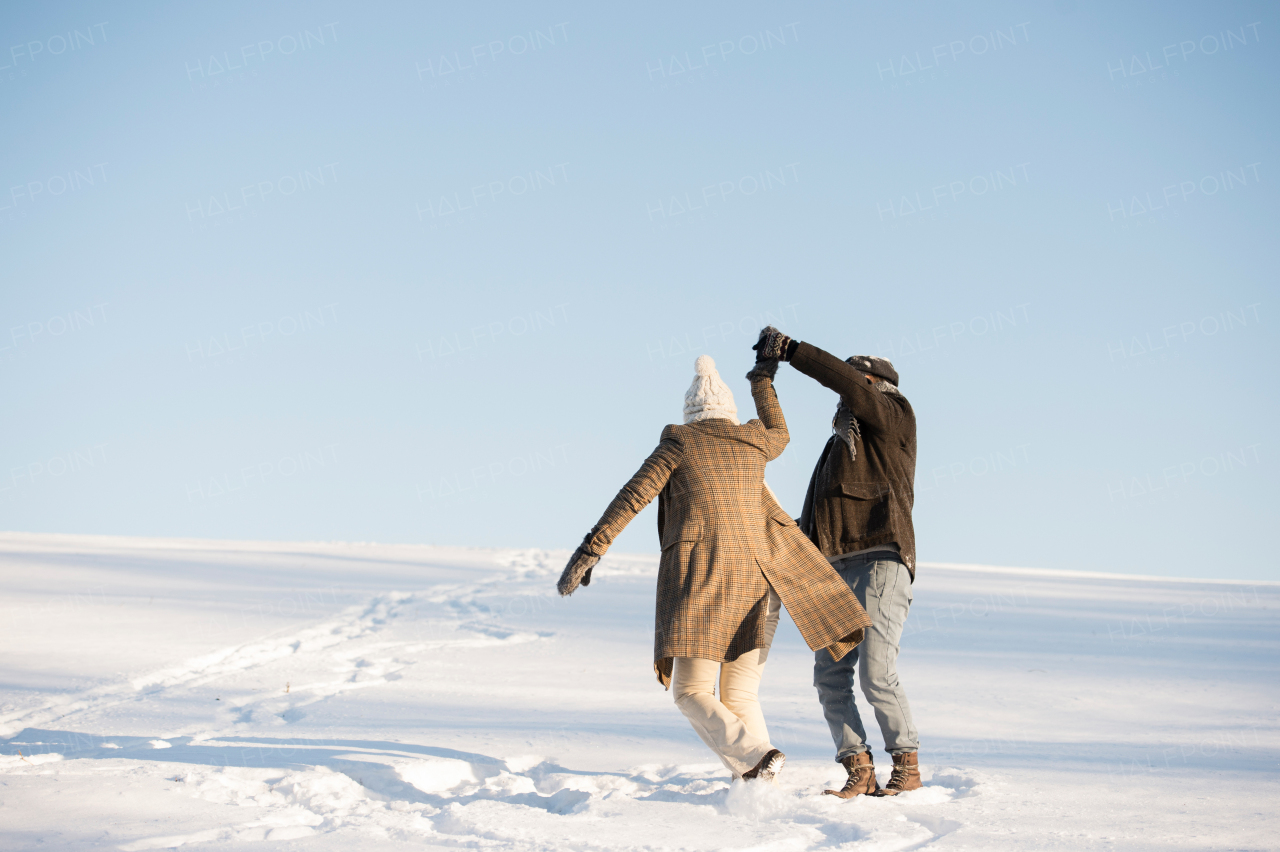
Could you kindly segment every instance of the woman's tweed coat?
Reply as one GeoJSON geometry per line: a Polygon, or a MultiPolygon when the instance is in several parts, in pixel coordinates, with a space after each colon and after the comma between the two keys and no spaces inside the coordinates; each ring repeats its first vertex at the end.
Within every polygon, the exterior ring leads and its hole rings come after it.
{"type": "Polygon", "coordinates": [[[659,681],[669,687],[674,656],[730,662],[751,649],[763,647],[768,584],[772,584],[812,650],[829,646],[837,660],[856,645],[871,622],[853,592],[767,491],[763,479],[766,462],[779,457],[790,438],[771,380],[757,378],[751,385],[759,417],[739,426],[724,418],[664,427],[659,445],[610,504],[585,542],[587,552],[601,556],[630,520],[659,495],[659,531],[662,549],[657,587],[654,664],[659,681]]]}

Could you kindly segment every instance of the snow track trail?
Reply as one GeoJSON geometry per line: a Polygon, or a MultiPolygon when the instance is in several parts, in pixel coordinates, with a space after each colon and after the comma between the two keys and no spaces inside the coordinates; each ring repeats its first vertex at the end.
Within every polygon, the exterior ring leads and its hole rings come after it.
{"type": "MultiPolygon", "coordinates": [[[[144,698],[160,697],[171,691],[198,687],[294,657],[326,653],[343,660],[342,647],[380,632],[401,617],[425,604],[442,605],[460,617],[485,615],[488,609],[477,601],[484,591],[502,582],[541,577],[550,572],[549,551],[523,550],[501,553],[494,562],[509,570],[470,584],[449,584],[414,593],[390,592],[376,595],[324,622],[299,630],[286,630],[231,647],[222,648],[175,665],[53,700],[40,707],[0,716],[0,738],[12,736],[19,731],[144,698]]],[[[408,651],[483,646],[504,642],[519,642],[537,639],[536,635],[504,631],[477,619],[468,624],[460,621],[437,621],[434,626],[441,632],[452,628],[457,635],[449,639],[422,642],[406,647],[408,651]]],[[[354,657],[347,660],[352,677],[319,684],[298,685],[297,690],[321,697],[386,681],[394,672],[384,670],[384,660],[372,661],[354,657]]]]}
{"type": "Polygon", "coordinates": [[[84,693],[59,699],[36,709],[0,717],[0,736],[9,736],[24,728],[67,719],[83,712],[103,709],[145,697],[159,696],[170,690],[200,686],[230,675],[242,673],[296,654],[308,654],[332,649],[344,643],[375,633],[396,616],[401,608],[414,602],[416,596],[393,593],[372,598],[367,604],[353,608],[340,617],[305,630],[280,636],[270,636],[188,660],[181,664],[89,690],[84,693]]]}
{"type": "MultiPolygon", "coordinates": [[[[591,586],[564,600],[553,589],[568,551],[180,542],[0,534],[0,556],[24,570],[10,571],[2,616],[23,629],[5,633],[0,698],[0,849],[226,849],[751,850],[1144,849],[1275,848],[1270,802],[1279,794],[1280,736],[1273,710],[1280,698],[1280,593],[1277,589],[923,565],[900,666],[922,734],[922,789],[896,798],[841,800],[820,793],[842,779],[810,684],[812,657],[787,619],[781,624],[761,692],[771,736],[789,758],[777,785],[731,783],[652,676],[653,557],[617,555],[602,560],[591,586]]],[[[881,782],[890,769],[872,733],[881,782]]]]}

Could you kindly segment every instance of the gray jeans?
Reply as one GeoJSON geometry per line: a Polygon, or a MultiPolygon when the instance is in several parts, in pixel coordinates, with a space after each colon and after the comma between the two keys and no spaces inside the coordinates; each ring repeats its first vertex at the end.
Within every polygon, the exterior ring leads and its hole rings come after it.
{"type": "Polygon", "coordinates": [[[896,671],[899,642],[912,599],[911,577],[905,565],[895,560],[868,561],[864,556],[842,559],[833,565],[861,602],[872,621],[861,644],[839,661],[835,661],[826,649],[815,653],[814,683],[837,750],[836,760],[867,751],[866,733],[855,703],[854,692],[855,668],[862,693],[872,708],[884,739],[886,751],[893,755],[917,751],[919,744],[908,701],[896,671]]]}

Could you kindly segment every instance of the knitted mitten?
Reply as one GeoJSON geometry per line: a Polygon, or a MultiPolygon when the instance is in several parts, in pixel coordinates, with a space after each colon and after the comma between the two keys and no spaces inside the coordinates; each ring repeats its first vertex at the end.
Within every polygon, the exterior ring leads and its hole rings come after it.
{"type": "Polygon", "coordinates": [[[592,570],[602,557],[586,552],[585,543],[577,548],[565,568],[557,585],[558,592],[562,597],[572,594],[580,585],[585,586],[589,585],[592,570]]]}
{"type": "Polygon", "coordinates": [[[757,343],[752,347],[757,353],[757,361],[763,361],[777,359],[786,360],[791,339],[773,326],[767,326],[760,331],[757,343]]]}
{"type": "Polygon", "coordinates": [[[775,378],[779,363],[779,359],[769,359],[765,360],[757,361],[752,369],[745,375],[750,382],[760,378],[771,380],[775,378]]]}

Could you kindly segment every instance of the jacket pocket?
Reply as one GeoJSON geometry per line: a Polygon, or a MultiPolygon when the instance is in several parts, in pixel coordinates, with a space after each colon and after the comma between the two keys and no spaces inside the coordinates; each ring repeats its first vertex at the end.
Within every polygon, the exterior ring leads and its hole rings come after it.
{"type": "Polygon", "coordinates": [[[699,541],[702,537],[702,531],[701,527],[688,527],[677,532],[673,532],[662,544],[662,549],[665,553],[669,548],[681,543],[693,543],[699,541]]]}
{"type": "Polygon", "coordinates": [[[891,488],[888,484],[872,483],[842,483],[838,486],[837,493],[845,497],[860,500],[882,500],[888,497],[891,488]]]}
{"type": "Polygon", "coordinates": [[[888,525],[890,486],[886,483],[841,483],[837,490],[841,524],[842,528],[840,538],[842,546],[851,545],[885,529],[888,525]]]}

